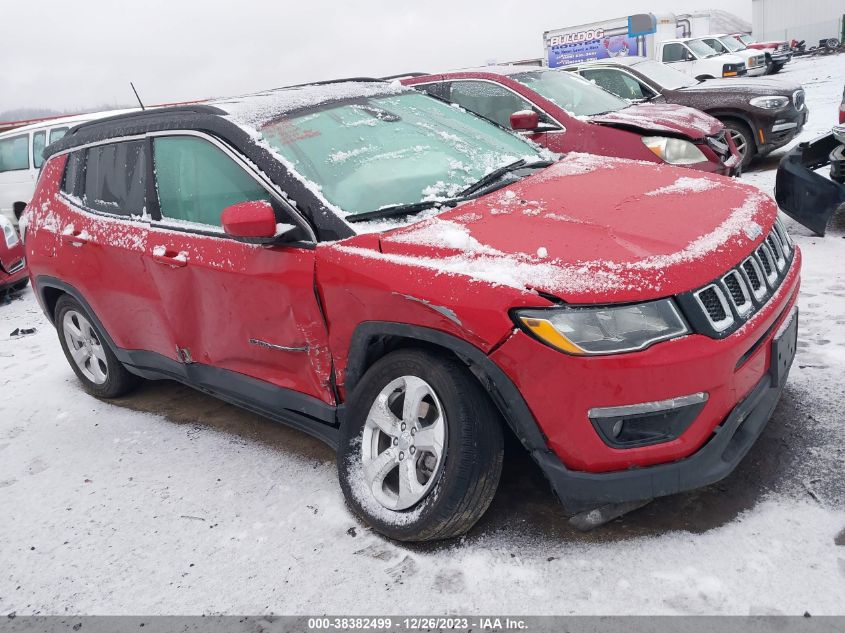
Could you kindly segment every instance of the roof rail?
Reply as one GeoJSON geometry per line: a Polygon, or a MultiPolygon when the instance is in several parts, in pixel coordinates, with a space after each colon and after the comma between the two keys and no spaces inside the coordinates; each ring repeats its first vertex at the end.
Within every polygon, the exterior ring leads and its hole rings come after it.
{"type": "Polygon", "coordinates": [[[416,77],[429,75],[432,73],[424,72],[409,72],[405,73],[402,73],[379,78],[384,81],[403,78],[408,77],[416,77]]]}

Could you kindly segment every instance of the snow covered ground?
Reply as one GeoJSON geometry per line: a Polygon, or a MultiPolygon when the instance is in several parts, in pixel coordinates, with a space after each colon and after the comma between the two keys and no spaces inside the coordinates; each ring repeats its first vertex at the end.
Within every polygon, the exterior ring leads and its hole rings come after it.
{"type": "MultiPolygon", "coordinates": [[[[393,544],[363,528],[345,508],[330,451],[305,436],[169,383],[153,383],[115,405],[84,395],[61,352],[55,334],[28,290],[0,310],[0,614],[114,614],[317,613],[703,614],[845,614],[845,549],[833,540],[845,527],[845,260],[845,216],[841,216],[823,240],[798,226],[788,223],[805,256],[798,355],[782,401],[768,429],[737,474],[711,489],[657,502],[591,534],[571,532],[540,479],[522,473],[532,465],[512,459],[511,475],[488,515],[464,540],[415,548],[393,544]],[[35,326],[38,332],[23,338],[8,337],[14,328],[35,326]]],[[[802,138],[812,138],[832,126],[845,79],[845,57],[794,61],[782,75],[804,83],[812,118],[802,138]]],[[[771,194],[777,155],[743,178],[771,194]]]]}

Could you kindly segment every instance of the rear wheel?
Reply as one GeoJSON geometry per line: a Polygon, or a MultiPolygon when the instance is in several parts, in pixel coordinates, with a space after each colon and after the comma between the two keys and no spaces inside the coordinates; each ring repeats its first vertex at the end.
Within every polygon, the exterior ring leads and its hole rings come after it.
{"type": "Polygon", "coordinates": [[[57,302],[55,310],[55,321],[61,345],[67,359],[86,391],[98,397],[111,398],[121,396],[133,389],[141,381],[138,377],[130,373],[116,357],[106,342],[105,337],[85,310],[77,301],[64,294],[57,302]]]}
{"type": "Polygon", "coordinates": [[[725,120],[724,124],[727,131],[734,143],[741,158],[741,165],[743,172],[749,166],[756,154],[756,144],[752,133],[749,127],[741,122],[733,120],[725,120]]]}
{"type": "Polygon", "coordinates": [[[497,487],[503,460],[503,436],[498,412],[473,375],[452,357],[418,349],[394,351],[375,363],[366,373],[350,398],[348,413],[342,429],[337,463],[340,483],[349,505],[365,522],[384,535],[400,541],[430,541],[458,536],[471,528],[488,508],[497,487]]]}
{"type": "Polygon", "coordinates": [[[769,69],[768,74],[775,74],[779,72],[784,67],[784,63],[773,63],[770,70],[769,69]]]}

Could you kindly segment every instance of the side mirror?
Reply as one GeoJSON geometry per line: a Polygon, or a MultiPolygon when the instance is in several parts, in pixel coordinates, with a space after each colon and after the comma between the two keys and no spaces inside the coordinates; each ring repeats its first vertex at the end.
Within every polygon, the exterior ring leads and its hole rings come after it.
{"type": "Polygon", "coordinates": [[[227,235],[238,238],[274,238],[276,233],[276,219],[274,210],[271,204],[265,201],[248,201],[235,204],[224,209],[221,218],[223,228],[227,235]]]}
{"type": "Polygon", "coordinates": [[[278,224],[273,206],[268,201],[247,201],[234,204],[225,209],[220,217],[225,234],[245,242],[260,244],[273,244],[288,236],[299,232],[299,227],[291,224],[278,224]]]}
{"type": "Polygon", "coordinates": [[[532,110],[523,110],[512,113],[509,118],[510,125],[513,130],[518,130],[531,131],[536,130],[539,126],[539,114],[532,110]]]}

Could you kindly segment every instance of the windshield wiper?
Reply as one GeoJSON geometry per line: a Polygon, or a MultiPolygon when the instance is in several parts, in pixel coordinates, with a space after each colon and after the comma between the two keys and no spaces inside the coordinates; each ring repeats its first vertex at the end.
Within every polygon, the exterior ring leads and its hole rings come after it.
{"type": "Polygon", "coordinates": [[[507,174],[523,167],[534,168],[547,167],[554,163],[549,161],[541,160],[529,163],[525,159],[521,159],[497,169],[487,174],[472,185],[460,192],[459,197],[465,198],[494,183],[507,174]]]}
{"type": "Polygon", "coordinates": [[[463,200],[457,198],[442,200],[432,200],[406,204],[401,204],[384,207],[373,211],[359,213],[345,217],[347,222],[360,222],[368,220],[403,216],[408,215],[439,206],[455,206],[463,200]]]}

